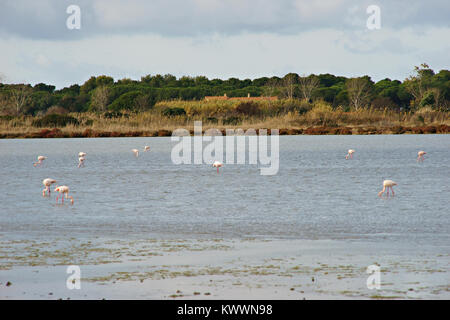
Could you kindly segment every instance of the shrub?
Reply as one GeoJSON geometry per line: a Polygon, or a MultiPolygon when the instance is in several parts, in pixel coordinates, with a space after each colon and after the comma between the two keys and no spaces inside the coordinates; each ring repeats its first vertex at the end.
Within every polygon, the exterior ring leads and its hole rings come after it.
{"type": "Polygon", "coordinates": [[[215,124],[218,123],[218,119],[214,117],[208,117],[204,120],[207,120],[204,122],[208,122],[213,123],[215,124]]]}
{"type": "Polygon", "coordinates": [[[223,125],[237,125],[239,124],[241,120],[237,117],[231,116],[233,117],[229,117],[222,120],[223,125]]]}
{"type": "Polygon", "coordinates": [[[403,127],[399,125],[392,127],[391,131],[393,132],[391,133],[398,134],[402,134],[406,132],[406,129],[403,127]]]}
{"type": "Polygon", "coordinates": [[[67,112],[69,111],[60,106],[55,105],[55,106],[50,107],[46,112],[47,115],[56,114],[61,115],[69,113],[67,112]]]}
{"type": "Polygon", "coordinates": [[[32,125],[32,126],[37,127],[63,127],[69,124],[78,125],[79,125],[79,121],[75,118],[67,115],[49,114],[39,119],[33,120],[32,125]]]}
{"type": "Polygon", "coordinates": [[[5,121],[9,121],[15,119],[15,116],[9,115],[1,115],[0,118],[0,120],[5,121]]]}
{"type": "Polygon", "coordinates": [[[171,107],[167,108],[162,111],[162,115],[168,117],[177,116],[186,115],[186,111],[182,108],[178,107],[170,108],[171,107]]]}
{"type": "Polygon", "coordinates": [[[114,112],[107,112],[103,113],[103,117],[109,119],[114,118],[118,118],[122,117],[123,113],[116,111],[112,111],[114,112]]]}
{"type": "Polygon", "coordinates": [[[423,128],[423,132],[426,133],[436,133],[436,131],[437,131],[435,126],[427,126],[423,128]]]}
{"type": "Polygon", "coordinates": [[[159,130],[158,132],[158,136],[161,137],[167,136],[171,136],[172,133],[170,131],[166,130],[159,130]]]}
{"type": "Polygon", "coordinates": [[[39,137],[44,138],[59,138],[64,137],[64,136],[61,130],[57,128],[55,128],[51,130],[47,129],[43,129],[39,134],[39,137]]]}
{"type": "Polygon", "coordinates": [[[237,105],[235,109],[236,113],[239,114],[247,116],[253,116],[260,115],[261,111],[259,105],[256,103],[251,101],[249,102],[242,102],[237,105]]]}

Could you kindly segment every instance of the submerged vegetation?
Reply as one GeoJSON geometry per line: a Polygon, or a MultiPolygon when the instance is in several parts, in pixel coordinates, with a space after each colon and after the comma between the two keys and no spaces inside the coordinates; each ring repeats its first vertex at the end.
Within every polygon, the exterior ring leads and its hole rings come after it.
{"type": "Polygon", "coordinates": [[[281,78],[277,77],[239,80],[235,78],[224,80],[201,77],[182,77],[178,79],[171,75],[144,76],[140,81],[125,79],[116,81],[108,76],[92,77],[82,85],[74,85],[58,90],[53,86],[41,83],[34,86],[22,84],[0,84],[0,137],[52,137],[163,136],[170,135],[173,130],[180,127],[191,128],[194,120],[202,120],[204,130],[212,127],[222,129],[229,128],[280,129],[280,134],[316,134],[449,133],[450,89],[450,71],[442,70],[436,73],[425,64],[414,69],[414,74],[403,81],[385,79],[375,83],[367,76],[356,78],[347,78],[327,74],[303,76],[291,73],[281,78]]]}

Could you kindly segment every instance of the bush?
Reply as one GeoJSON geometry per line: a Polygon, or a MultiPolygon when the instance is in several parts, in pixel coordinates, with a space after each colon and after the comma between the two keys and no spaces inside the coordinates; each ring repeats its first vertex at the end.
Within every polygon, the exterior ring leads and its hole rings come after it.
{"type": "Polygon", "coordinates": [[[184,109],[179,107],[175,107],[173,108],[167,108],[162,111],[162,115],[165,116],[169,117],[174,116],[186,115],[186,113],[184,109]]]}
{"type": "Polygon", "coordinates": [[[229,117],[222,120],[223,125],[237,125],[239,124],[241,120],[237,117],[232,117],[234,116],[230,117],[229,117]]]}
{"type": "Polygon", "coordinates": [[[398,134],[402,134],[406,132],[406,129],[403,127],[399,125],[395,125],[397,126],[392,127],[391,131],[393,132],[391,133],[398,134]]]}
{"type": "Polygon", "coordinates": [[[79,121],[75,118],[71,116],[65,115],[51,114],[43,117],[39,119],[33,120],[32,125],[32,126],[37,127],[63,127],[69,125],[67,124],[79,125],[79,121]]]}
{"type": "Polygon", "coordinates": [[[261,111],[258,104],[254,102],[250,101],[251,102],[243,102],[237,105],[235,109],[236,113],[239,114],[247,116],[253,116],[260,115],[261,111]]]}
{"type": "Polygon", "coordinates": [[[55,128],[51,130],[45,129],[41,130],[41,132],[39,132],[38,137],[43,138],[60,138],[64,137],[64,136],[61,130],[56,128],[55,128]]]}
{"type": "Polygon", "coordinates": [[[10,121],[16,118],[15,116],[9,115],[1,115],[0,118],[0,120],[5,121],[10,121]]]}
{"type": "Polygon", "coordinates": [[[113,118],[118,118],[122,117],[123,113],[119,112],[115,111],[117,112],[107,112],[103,113],[104,118],[110,119],[113,118]]]}
{"type": "Polygon", "coordinates": [[[54,105],[56,106],[53,106],[48,109],[47,108],[46,114],[48,115],[52,114],[56,114],[61,115],[69,113],[67,112],[69,111],[60,106],[54,105]]]}
{"type": "Polygon", "coordinates": [[[207,117],[205,120],[205,122],[208,122],[216,124],[218,123],[218,119],[214,117],[207,117]]]}

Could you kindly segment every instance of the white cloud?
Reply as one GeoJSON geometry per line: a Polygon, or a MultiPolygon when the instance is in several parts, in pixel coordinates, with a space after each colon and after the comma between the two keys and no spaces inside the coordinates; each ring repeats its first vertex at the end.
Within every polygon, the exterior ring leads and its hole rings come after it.
{"type": "Polygon", "coordinates": [[[438,57],[440,52],[448,52],[450,45],[442,40],[450,32],[450,28],[433,28],[422,34],[417,34],[413,28],[406,28],[399,31],[385,28],[379,31],[349,32],[331,29],[307,31],[293,35],[279,35],[271,33],[248,33],[228,36],[218,34],[193,38],[181,37],[172,37],[168,38],[157,35],[148,35],[97,37],[63,42],[42,40],[9,39],[0,43],[0,49],[5,57],[0,62],[0,68],[8,77],[8,82],[43,82],[55,84],[59,87],[85,82],[91,75],[109,74],[116,78],[129,77],[137,79],[146,74],[171,73],[179,77],[184,75],[226,78],[232,77],[253,78],[264,76],[283,75],[289,72],[296,72],[300,74],[319,73],[329,73],[348,76],[370,75],[377,80],[387,77],[403,80],[410,73],[415,65],[426,61],[435,69],[449,68],[446,60],[438,57]],[[391,50],[395,43],[399,48],[395,50],[391,50]],[[436,61],[431,61],[426,57],[432,57],[436,61]]]}

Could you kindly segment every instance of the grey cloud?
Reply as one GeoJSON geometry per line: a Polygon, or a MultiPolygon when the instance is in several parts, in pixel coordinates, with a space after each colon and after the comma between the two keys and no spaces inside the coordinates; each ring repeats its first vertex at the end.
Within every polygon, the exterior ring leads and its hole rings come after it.
{"type": "Polygon", "coordinates": [[[381,6],[382,25],[398,28],[414,26],[420,27],[433,26],[449,26],[450,2],[443,0],[417,1],[327,0],[174,0],[169,1],[157,0],[148,1],[142,0],[43,0],[39,1],[13,0],[4,0],[1,5],[0,16],[0,35],[18,35],[24,38],[70,40],[100,35],[150,33],[166,36],[186,36],[207,35],[215,33],[231,35],[244,32],[257,33],[294,34],[313,29],[330,28],[348,30],[364,28],[367,17],[366,9],[371,3],[381,6]],[[80,5],[82,17],[82,30],[67,30],[65,23],[67,18],[66,7],[72,4],[80,5]]]}

